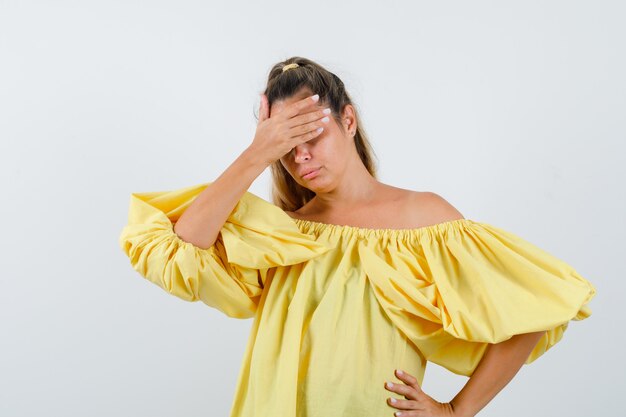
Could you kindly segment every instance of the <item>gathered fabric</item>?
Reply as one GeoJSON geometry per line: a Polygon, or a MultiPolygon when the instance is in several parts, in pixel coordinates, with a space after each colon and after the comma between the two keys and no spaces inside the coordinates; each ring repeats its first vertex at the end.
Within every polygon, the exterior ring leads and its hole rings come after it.
{"type": "Polygon", "coordinates": [[[184,241],[174,232],[173,225],[189,205],[211,182],[169,191],[132,193],[127,223],[118,240],[131,265],[141,276],[181,299],[192,302],[200,301],[234,318],[254,318],[229,417],[273,416],[278,417],[318,417],[338,414],[346,417],[381,416],[396,410],[385,403],[390,394],[382,384],[394,378],[394,369],[404,369],[422,381],[427,362],[435,363],[459,375],[472,376],[489,344],[502,342],[517,334],[545,331],[525,362],[530,364],[561,340],[571,320],[583,320],[592,314],[588,305],[597,289],[567,263],[513,233],[483,222],[463,218],[413,229],[372,229],[292,218],[279,207],[247,191],[230,214],[212,247],[203,249],[184,241]]]}

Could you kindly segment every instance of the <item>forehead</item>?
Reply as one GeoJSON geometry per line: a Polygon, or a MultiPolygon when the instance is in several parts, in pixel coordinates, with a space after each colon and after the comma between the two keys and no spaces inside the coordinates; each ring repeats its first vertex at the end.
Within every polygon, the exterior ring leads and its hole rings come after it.
{"type": "Polygon", "coordinates": [[[281,111],[286,107],[309,96],[314,94],[307,88],[302,88],[297,92],[293,95],[284,99],[274,101],[271,106],[271,113],[277,113],[281,111]]]}

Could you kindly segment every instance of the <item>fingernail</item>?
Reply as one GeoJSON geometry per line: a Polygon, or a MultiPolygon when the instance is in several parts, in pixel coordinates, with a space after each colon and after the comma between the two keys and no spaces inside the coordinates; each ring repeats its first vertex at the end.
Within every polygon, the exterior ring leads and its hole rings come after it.
{"type": "Polygon", "coordinates": [[[401,370],[397,370],[397,374],[400,375],[404,374],[403,373],[403,371],[401,370]]]}
{"type": "Polygon", "coordinates": [[[319,96],[320,95],[316,94],[312,96],[313,101],[318,101],[319,97],[319,96]]]}
{"type": "Polygon", "coordinates": [[[393,383],[389,382],[387,382],[387,386],[388,388],[392,388],[393,387],[393,383]]]}
{"type": "Polygon", "coordinates": [[[394,415],[396,416],[400,416],[403,414],[400,412],[395,412],[394,415]]]}
{"type": "Polygon", "coordinates": [[[390,398],[391,403],[395,403],[398,401],[394,398],[390,398]]]}

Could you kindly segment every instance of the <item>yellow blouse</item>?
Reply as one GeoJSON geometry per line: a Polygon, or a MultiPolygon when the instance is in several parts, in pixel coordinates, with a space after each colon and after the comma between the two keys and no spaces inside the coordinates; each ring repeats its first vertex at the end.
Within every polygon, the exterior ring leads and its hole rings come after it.
{"type": "Polygon", "coordinates": [[[483,356],[488,343],[499,343],[517,334],[546,330],[526,361],[528,365],[561,340],[570,320],[582,320],[592,315],[587,303],[595,296],[596,288],[566,263],[506,230],[465,218],[413,229],[371,229],[294,219],[277,206],[247,191],[236,205],[212,247],[204,250],[180,239],[173,231],[174,223],[209,182],[171,191],[136,193],[131,194],[128,224],[124,227],[118,242],[138,274],[187,302],[199,300],[233,318],[255,317],[239,375],[230,417],[311,417],[332,416],[353,417],[390,415],[395,410],[385,402],[390,395],[383,382],[394,379],[394,369],[403,369],[417,377],[421,385],[427,361],[434,362],[457,374],[470,377],[483,356]]]}

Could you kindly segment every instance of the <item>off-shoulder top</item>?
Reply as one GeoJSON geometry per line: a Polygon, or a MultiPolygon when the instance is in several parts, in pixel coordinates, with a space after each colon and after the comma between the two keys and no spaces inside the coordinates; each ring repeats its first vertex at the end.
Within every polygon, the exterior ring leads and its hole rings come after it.
{"type": "Polygon", "coordinates": [[[471,376],[489,344],[504,341],[519,333],[546,331],[524,363],[530,364],[561,340],[570,320],[582,320],[592,315],[588,304],[596,292],[595,287],[568,264],[517,235],[484,222],[463,218],[414,229],[372,229],[292,218],[279,207],[247,191],[233,209],[213,246],[205,250],[183,240],[173,230],[173,225],[197,195],[212,183],[208,182],[171,191],[132,193],[127,223],[118,241],[135,271],[169,293],[186,301],[200,301],[234,318],[254,318],[236,388],[230,417],[381,416],[396,411],[385,402],[390,395],[383,382],[394,378],[394,369],[404,369],[422,381],[427,360],[460,375],[471,376]]]}

